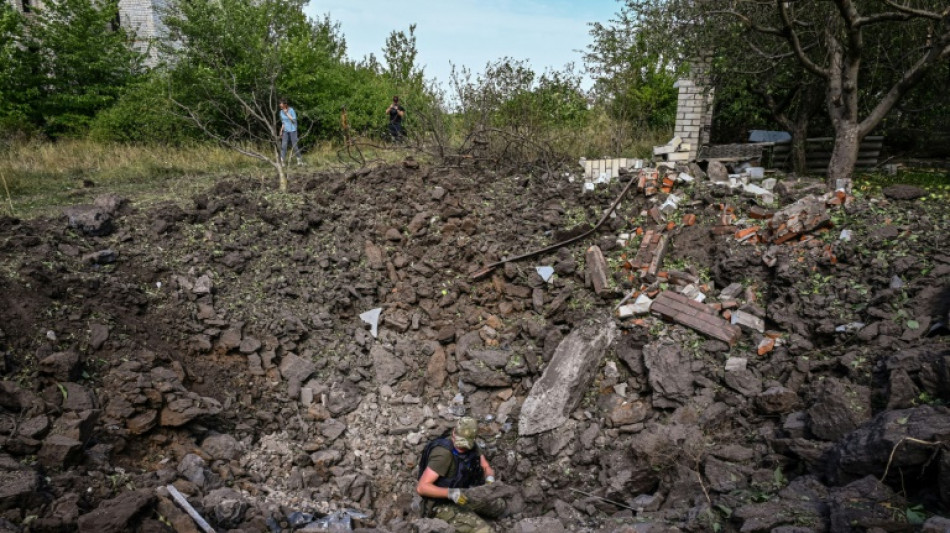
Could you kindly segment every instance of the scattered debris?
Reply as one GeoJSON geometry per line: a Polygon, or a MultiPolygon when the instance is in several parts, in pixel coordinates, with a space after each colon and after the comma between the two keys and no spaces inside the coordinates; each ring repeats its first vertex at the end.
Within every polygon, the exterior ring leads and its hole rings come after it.
{"type": "Polygon", "coordinates": [[[769,224],[772,231],[772,241],[778,245],[828,224],[830,220],[824,205],[815,195],[809,195],[775,213],[769,224]]]}
{"type": "Polygon", "coordinates": [[[651,312],[700,332],[706,335],[734,346],[741,334],[738,326],[733,325],[719,317],[714,308],[690,299],[672,291],[661,291],[651,306],[651,312]]]}
{"type": "Polygon", "coordinates": [[[548,282],[552,279],[554,272],[554,268],[550,266],[536,266],[536,271],[543,281],[548,282]]]}
{"type": "Polygon", "coordinates": [[[376,308],[369,311],[367,311],[359,315],[359,318],[364,322],[370,326],[371,335],[375,338],[378,336],[378,327],[379,319],[383,308],[376,308]]]}

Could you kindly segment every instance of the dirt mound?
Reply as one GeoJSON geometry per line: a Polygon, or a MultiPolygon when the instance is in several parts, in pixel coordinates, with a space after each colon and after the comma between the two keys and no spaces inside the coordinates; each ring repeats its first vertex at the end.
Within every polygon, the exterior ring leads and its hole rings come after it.
{"type": "Polygon", "coordinates": [[[62,218],[26,221],[0,218],[0,443],[0,530],[193,531],[195,527],[165,487],[173,484],[215,528],[273,532],[338,522],[396,532],[440,527],[413,512],[416,461],[424,445],[465,413],[481,419],[483,444],[499,477],[515,488],[502,530],[628,530],[745,531],[793,530],[842,531],[847,523],[900,529],[950,505],[948,471],[946,337],[927,337],[941,288],[950,284],[947,205],[900,202],[825,193],[819,183],[796,182],[784,192],[791,204],[798,189],[815,195],[803,212],[821,211],[821,225],[782,212],[782,227],[767,225],[774,208],[699,180],[653,196],[632,192],[593,237],[473,279],[484,265],[552,244],[597,222],[631,175],[586,193],[579,179],[562,176],[505,176],[438,168],[396,166],[311,176],[286,195],[235,177],[188,201],[144,210],[113,197],[69,209],[62,218]],[[380,308],[376,333],[359,315],[380,308]],[[519,420],[539,430],[519,433],[519,420]]]}

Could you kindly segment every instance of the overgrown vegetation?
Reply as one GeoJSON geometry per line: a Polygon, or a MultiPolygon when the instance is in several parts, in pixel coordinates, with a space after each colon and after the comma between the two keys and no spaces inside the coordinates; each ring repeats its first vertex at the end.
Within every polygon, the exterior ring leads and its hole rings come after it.
{"type": "MultiPolygon", "coordinates": [[[[366,152],[389,148],[411,151],[449,165],[487,167],[509,172],[554,171],[574,164],[578,157],[649,157],[651,147],[669,139],[676,111],[675,80],[687,73],[692,59],[706,49],[717,94],[717,129],[739,135],[750,127],[789,129],[795,138],[835,131],[823,101],[828,85],[801,64],[812,54],[780,56],[753,69],[757,53],[777,53],[778,48],[747,50],[748,25],[771,20],[772,12],[755,12],[749,22],[730,12],[730,21],[698,29],[693,23],[701,14],[684,4],[643,0],[626,0],[612,21],[593,24],[583,72],[569,65],[560,70],[534,71],[526,61],[506,57],[490,62],[480,71],[456,68],[446,88],[427,80],[419,63],[414,25],[392,31],[384,40],[380,58],[349,59],[339,25],[327,16],[313,20],[303,13],[304,0],[172,1],[163,16],[169,30],[166,42],[150,43],[152,55],[116,22],[116,5],[85,0],[50,0],[24,16],[5,2],[0,8],[0,135],[12,157],[38,148],[44,140],[85,139],[103,144],[89,153],[132,153],[178,147],[169,154],[195,154],[196,144],[211,141],[267,162],[286,185],[279,159],[277,99],[287,96],[299,114],[304,151],[330,143],[324,154],[344,153],[349,163],[367,164],[366,152]],[[384,110],[395,94],[406,109],[407,140],[395,146],[387,136],[384,110]],[[581,89],[584,72],[595,79],[591,91],[581,89]],[[143,68],[147,57],[165,59],[151,68],[143,68]]],[[[866,80],[855,93],[863,113],[873,112],[875,94],[885,93],[904,63],[887,50],[910,49],[921,32],[931,31],[936,40],[927,44],[940,56],[945,20],[925,24],[926,16],[897,7],[892,24],[872,24],[860,71],[866,80]]],[[[881,123],[902,131],[903,145],[913,145],[914,133],[907,129],[909,117],[920,117],[927,126],[942,127],[947,109],[937,88],[949,65],[943,60],[920,72],[881,123]]],[[[11,161],[5,171],[11,198],[57,187],[58,179],[37,176],[79,175],[63,164],[50,171],[26,170],[11,161]]],[[[177,175],[197,171],[194,165],[131,163],[129,174],[177,175]]],[[[62,156],[66,159],[77,144],[66,144],[62,156]]],[[[109,171],[90,170],[101,182],[109,171]]],[[[826,36],[816,52],[834,41],[826,36]]],[[[929,9],[928,0],[920,0],[919,10],[929,9]]],[[[247,168],[264,169],[248,161],[247,168]]]]}

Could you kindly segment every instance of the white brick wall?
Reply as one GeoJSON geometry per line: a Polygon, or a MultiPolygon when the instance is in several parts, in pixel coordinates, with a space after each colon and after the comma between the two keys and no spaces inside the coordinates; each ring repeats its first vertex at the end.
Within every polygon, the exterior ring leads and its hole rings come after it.
{"type": "Polygon", "coordinates": [[[714,89],[708,87],[707,70],[704,65],[697,63],[691,68],[691,77],[678,80],[673,86],[678,89],[676,121],[673,134],[682,138],[684,142],[690,145],[689,159],[695,158],[700,146],[709,144],[709,136],[712,119],[712,109],[714,94],[714,89]]]}

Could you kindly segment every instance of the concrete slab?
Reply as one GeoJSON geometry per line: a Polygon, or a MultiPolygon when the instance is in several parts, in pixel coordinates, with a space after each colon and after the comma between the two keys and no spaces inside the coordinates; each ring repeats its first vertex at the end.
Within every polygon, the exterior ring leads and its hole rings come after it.
{"type": "Polygon", "coordinates": [[[560,427],[565,422],[581,400],[605,355],[607,348],[618,335],[618,331],[611,318],[605,318],[575,330],[560,343],[540,379],[536,382],[522,406],[518,428],[520,436],[534,435],[560,427]]]}

